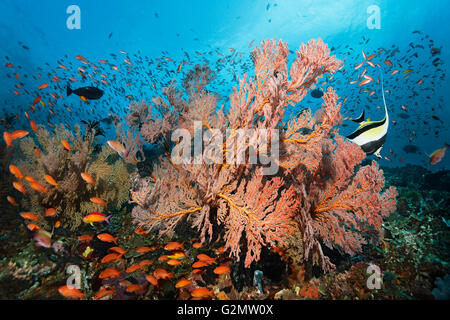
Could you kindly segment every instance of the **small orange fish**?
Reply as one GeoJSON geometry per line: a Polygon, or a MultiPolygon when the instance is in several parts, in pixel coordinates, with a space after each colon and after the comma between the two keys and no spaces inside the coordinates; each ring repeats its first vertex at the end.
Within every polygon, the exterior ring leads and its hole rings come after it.
{"type": "Polygon", "coordinates": [[[55,228],[59,228],[61,225],[61,220],[60,222],[59,220],[55,222],[54,226],[55,228]]]}
{"type": "Polygon", "coordinates": [[[38,221],[40,217],[35,214],[31,212],[24,212],[20,214],[22,217],[22,218],[34,221],[38,221]]]}
{"type": "Polygon", "coordinates": [[[28,135],[29,133],[28,131],[22,130],[17,130],[13,132],[12,131],[11,136],[12,140],[19,139],[20,139],[28,135]]]}
{"type": "Polygon", "coordinates": [[[51,217],[55,215],[56,215],[56,209],[54,208],[48,208],[45,210],[44,217],[51,217]]]}
{"type": "Polygon", "coordinates": [[[116,140],[110,140],[106,142],[108,143],[108,144],[111,148],[122,156],[126,151],[125,147],[118,141],[116,140]]]}
{"type": "Polygon", "coordinates": [[[79,240],[77,241],[88,242],[93,240],[93,239],[92,235],[84,234],[86,235],[82,235],[77,238],[79,240]]]}
{"type": "Polygon", "coordinates": [[[121,255],[117,253],[112,253],[108,254],[102,258],[101,263],[109,263],[120,259],[121,255]]]}
{"type": "Polygon", "coordinates": [[[21,180],[23,177],[22,173],[21,172],[16,166],[12,165],[9,166],[10,173],[14,175],[17,179],[21,180]]]}
{"type": "Polygon", "coordinates": [[[181,262],[180,260],[173,259],[169,259],[168,261],[167,259],[167,264],[172,266],[176,266],[182,263],[181,262]]]}
{"type": "Polygon", "coordinates": [[[108,288],[103,288],[98,291],[94,297],[94,300],[98,300],[110,295],[114,294],[114,289],[112,288],[106,287],[108,288]]]}
{"type": "Polygon", "coordinates": [[[36,147],[34,147],[34,151],[38,159],[40,158],[40,150],[36,147]]]}
{"type": "Polygon", "coordinates": [[[32,224],[28,224],[27,227],[30,231],[40,230],[41,229],[38,225],[34,224],[30,223],[32,224]]]}
{"type": "Polygon", "coordinates": [[[197,249],[202,247],[202,243],[198,242],[197,242],[193,244],[193,248],[196,248],[197,249]]]}
{"type": "Polygon", "coordinates": [[[82,179],[86,182],[91,185],[95,185],[95,182],[91,175],[87,174],[89,173],[82,172],[81,175],[82,179]]]}
{"type": "Polygon", "coordinates": [[[90,201],[96,204],[102,205],[103,206],[107,206],[107,202],[104,200],[100,198],[96,197],[92,197],[91,196],[90,201]]]}
{"type": "Polygon", "coordinates": [[[128,251],[125,251],[125,250],[121,248],[116,246],[117,247],[112,247],[107,250],[109,250],[119,254],[119,255],[123,255],[128,251]]]}
{"type": "Polygon", "coordinates": [[[34,120],[30,120],[30,125],[34,133],[38,132],[37,131],[37,126],[34,120]]]}
{"type": "Polygon", "coordinates": [[[108,242],[112,242],[116,244],[117,244],[117,237],[113,237],[113,236],[107,233],[102,233],[98,235],[97,234],[97,238],[101,240],[101,241],[108,242]]]}
{"type": "Polygon", "coordinates": [[[19,182],[14,181],[13,183],[13,187],[17,190],[23,194],[27,194],[27,192],[23,185],[19,182]]]}
{"type": "Polygon", "coordinates": [[[363,86],[371,82],[372,80],[367,78],[365,79],[364,80],[360,82],[358,86],[363,86]]]}
{"type": "Polygon", "coordinates": [[[140,285],[136,284],[133,284],[131,285],[126,288],[126,292],[130,293],[137,292],[142,290],[142,287],[140,285]]]}
{"type": "Polygon", "coordinates": [[[13,140],[11,135],[12,134],[6,131],[3,134],[3,138],[6,144],[7,148],[12,144],[12,140],[13,140]]]}
{"type": "Polygon", "coordinates": [[[65,149],[70,152],[71,152],[71,149],[69,143],[65,140],[61,140],[61,143],[64,148],[65,149]]]}
{"type": "Polygon", "coordinates": [[[204,261],[210,263],[215,263],[215,258],[212,258],[205,254],[198,254],[197,257],[200,261],[204,261]]]}
{"type": "Polygon", "coordinates": [[[36,182],[36,181],[33,177],[29,176],[25,176],[24,179],[29,182],[36,182]]]}
{"type": "Polygon", "coordinates": [[[14,206],[18,206],[17,202],[15,200],[12,196],[7,196],[7,199],[10,204],[14,206]]]}
{"type": "Polygon", "coordinates": [[[193,263],[192,266],[194,268],[201,268],[209,265],[209,263],[204,261],[197,261],[193,263]]]}
{"type": "Polygon", "coordinates": [[[137,249],[136,248],[136,252],[141,253],[146,253],[154,250],[154,248],[145,246],[141,247],[137,249]]]}
{"type": "Polygon", "coordinates": [[[46,83],[41,85],[38,87],[38,90],[41,90],[46,88],[50,85],[46,83]]]}
{"type": "Polygon", "coordinates": [[[106,216],[106,215],[102,213],[93,212],[86,216],[82,218],[83,222],[91,224],[93,227],[93,223],[106,221],[109,225],[109,218],[112,216],[106,216]]]}
{"type": "Polygon", "coordinates": [[[149,266],[153,264],[153,262],[151,260],[147,259],[146,260],[142,260],[140,263],[139,261],[139,265],[144,268],[145,266],[149,266]]]}
{"type": "Polygon", "coordinates": [[[444,147],[438,149],[433,152],[430,156],[430,165],[434,165],[440,162],[445,155],[446,151],[449,146],[448,144],[445,144],[444,147]]]}
{"type": "Polygon", "coordinates": [[[132,273],[138,270],[141,270],[142,268],[142,266],[138,263],[136,264],[135,264],[129,267],[124,271],[127,273],[132,273]]]}
{"type": "Polygon", "coordinates": [[[134,232],[139,235],[146,235],[148,232],[145,228],[139,227],[135,229],[134,232]]]}
{"type": "Polygon", "coordinates": [[[356,70],[360,68],[361,66],[362,68],[362,64],[363,65],[365,61],[362,62],[357,65],[356,65],[354,69],[356,70]]]}
{"type": "Polygon", "coordinates": [[[153,274],[155,278],[160,279],[171,279],[173,277],[173,273],[168,272],[164,269],[160,268],[158,268],[154,270],[153,274]]]}
{"type": "Polygon", "coordinates": [[[180,288],[185,287],[191,284],[192,284],[192,280],[184,279],[182,279],[178,281],[175,286],[176,288],[180,288]]]}
{"type": "Polygon", "coordinates": [[[74,299],[81,299],[84,297],[84,293],[80,292],[80,290],[75,287],[66,285],[65,285],[58,288],[58,292],[62,295],[67,298],[74,299]]]}
{"type": "Polygon", "coordinates": [[[46,193],[48,190],[44,186],[37,182],[31,182],[29,183],[31,188],[37,191],[42,193],[46,193]]]}
{"type": "Polygon", "coordinates": [[[168,242],[164,248],[164,249],[168,251],[177,250],[183,250],[183,244],[178,242],[168,242]]]}
{"type": "Polygon", "coordinates": [[[105,269],[102,273],[99,274],[99,278],[102,279],[106,279],[118,277],[120,276],[120,274],[116,269],[112,268],[107,268],[109,269],[105,269]]]}
{"type": "Polygon", "coordinates": [[[224,265],[216,267],[213,271],[214,273],[220,275],[220,274],[224,274],[229,273],[230,269],[228,266],[225,266],[224,265]]]}
{"type": "Polygon", "coordinates": [[[206,288],[197,288],[190,292],[191,296],[195,298],[210,298],[214,297],[214,295],[212,291],[206,288]]]}
{"type": "Polygon", "coordinates": [[[146,275],[145,278],[146,276],[146,280],[154,286],[158,286],[158,279],[156,278],[152,275],[146,275]]]}
{"type": "Polygon", "coordinates": [[[44,175],[46,181],[50,184],[54,186],[58,186],[59,184],[55,181],[53,177],[47,174],[45,174],[45,177],[44,175]]]}

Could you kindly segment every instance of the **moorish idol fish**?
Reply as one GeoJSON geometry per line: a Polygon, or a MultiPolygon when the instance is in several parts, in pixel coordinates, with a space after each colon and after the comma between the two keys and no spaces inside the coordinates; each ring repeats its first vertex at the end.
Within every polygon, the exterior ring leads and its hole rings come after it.
{"type": "Polygon", "coordinates": [[[351,134],[347,138],[351,141],[357,144],[364,150],[368,156],[374,154],[378,157],[381,158],[380,152],[385,142],[388,130],[389,124],[389,119],[388,112],[385,100],[384,90],[383,83],[383,76],[381,72],[381,83],[382,93],[385,110],[385,116],[382,120],[378,121],[369,121],[371,120],[364,121],[365,113],[363,111],[360,117],[352,121],[360,123],[359,127],[351,134]]]}

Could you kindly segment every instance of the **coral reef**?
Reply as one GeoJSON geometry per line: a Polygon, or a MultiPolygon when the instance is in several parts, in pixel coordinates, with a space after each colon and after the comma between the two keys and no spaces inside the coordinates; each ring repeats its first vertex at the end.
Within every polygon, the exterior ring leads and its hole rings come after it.
{"type": "MultiPolygon", "coordinates": [[[[22,140],[17,152],[23,155],[17,160],[13,161],[25,177],[30,177],[45,188],[40,191],[31,188],[28,184],[24,183],[28,194],[22,196],[21,207],[27,211],[31,211],[42,217],[46,208],[55,208],[57,213],[56,217],[65,227],[76,229],[82,222],[82,218],[91,212],[104,210],[102,206],[89,200],[93,197],[98,197],[107,202],[109,208],[119,208],[128,201],[129,175],[134,168],[125,164],[115,152],[105,145],[99,153],[94,153],[94,144],[95,132],[89,131],[83,136],[79,127],[75,128],[74,134],[62,126],[56,127],[54,133],[50,133],[44,127],[39,126],[35,136],[36,140],[32,137],[27,137],[22,140]],[[94,180],[94,185],[86,183],[80,173],[88,173],[94,180]],[[45,182],[44,175],[50,175],[58,184],[52,185],[45,182]],[[71,151],[66,150],[61,143],[62,139],[69,142],[71,151]],[[40,151],[40,157],[35,152],[37,147],[40,151]]],[[[45,220],[40,218],[40,223],[46,224],[45,220]]]]}
{"type": "Polygon", "coordinates": [[[230,108],[227,113],[222,108],[217,112],[217,96],[206,89],[211,75],[207,69],[196,67],[184,82],[184,92],[178,91],[173,83],[164,90],[166,100],[162,97],[153,98],[152,104],[132,104],[128,121],[139,129],[146,142],[161,143],[163,154],[156,163],[153,177],[135,177],[131,192],[133,201],[137,204],[132,213],[135,223],[149,230],[159,230],[161,234],[172,234],[177,225],[186,222],[198,231],[202,242],[211,241],[217,228],[224,232],[214,236],[223,239],[230,256],[239,259],[245,252],[245,267],[259,260],[261,249],[266,246],[285,246],[296,225],[302,236],[293,241],[302,241],[304,250],[301,255],[328,271],[333,265],[323,253],[321,242],[327,246],[337,248],[348,254],[359,253],[367,238],[375,241],[381,237],[381,220],[395,209],[396,191],[393,187],[383,192],[384,178],[376,163],[369,166],[358,167],[366,155],[361,149],[340,137],[336,128],[341,119],[339,98],[331,87],[324,93],[322,107],[314,116],[307,110],[287,123],[283,122],[286,109],[299,103],[324,75],[333,75],[341,66],[341,62],[331,55],[327,46],[319,39],[302,44],[289,69],[287,63],[289,51],[286,42],[268,39],[252,52],[255,74],[252,78],[245,74],[230,96],[230,108]],[[192,150],[179,147],[189,139],[195,140],[196,135],[206,135],[210,146],[192,163],[181,156],[192,150]],[[262,162],[269,159],[268,150],[275,151],[276,147],[268,138],[276,138],[274,131],[280,133],[279,160],[273,159],[281,169],[274,174],[264,175],[262,162]],[[239,157],[254,153],[260,159],[260,163],[252,163],[239,157]],[[183,129],[191,134],[191,138],[177,136],[170,141],[171,134],[183,129]],[[159,110],[160,116],[152,112],[153,108],[159,110]],[[263,132],[272,132],[264,137],[263,132]]]}

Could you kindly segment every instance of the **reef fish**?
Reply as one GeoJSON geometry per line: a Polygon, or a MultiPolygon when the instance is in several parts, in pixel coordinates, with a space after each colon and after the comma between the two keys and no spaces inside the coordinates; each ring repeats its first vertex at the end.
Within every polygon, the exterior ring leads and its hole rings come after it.
{"type": "Polygon", "coordinates": [[[378,121],[363,121],[364,117],[364,111],[358,119],[352,120],[361,124],[359,126],[352,134],[346,137],[358,145],[365,151],[368,156],[374,154],[378,157],[381,158],[380,152],[385,142],[388,130],[389,124],[389,117],[385,99],[383,83],[383,78],[381,84],[382,93],[385,110],[385,116],[382,120],[378,121]]]}
{"type": "Polygon", "coordinates": [[[104,94],[103,90],[99,89],[100,88],[88,86],[79,88],[74,90],[71,89],[69,84],[67,84],[66,92],[67,96],[69,96],[73,93],[79,96],[89,100],[95,100],[100,99],[103,95],[104,94]]]}
{"type": "Polygon", "coordinates": [[[109,225],[109,218],[112,216],[106,216],[105,214],[94,212],[93,212],[86,216],[82,219],[83,221],[84,222],[93,225],[93,223],[106,221],[109,225]]]}
{"type": "Polygon", "coordinates": [[[433,152],[430,156],[430,165],[434,165],[440,162],[445,155],[446,151],[446,149],[450,146],[447,144],[445,144],[444,147],[438,149],[433,152]]]}

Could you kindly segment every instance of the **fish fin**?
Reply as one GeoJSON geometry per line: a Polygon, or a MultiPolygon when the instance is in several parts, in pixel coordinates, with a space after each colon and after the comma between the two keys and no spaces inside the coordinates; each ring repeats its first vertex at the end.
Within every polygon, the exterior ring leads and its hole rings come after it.
{"type": "Polygon", "coordinates": [[[374,153],[378,158],[382,158],[381,154],[380,154],[382,147],[381,147],[374,153]]]}
{"type": "Polygon", "coordinates": [[[68,83],[66,88],[66,92],[67,96],[70,96],[72,93],[73,92],[71,88],[70,89],[70,84],[68,83]]]}
{"type": "Polygon", "coordinates": [[[109,218],[113,215],[110,215],[106,217],[105,220],[109,225],[110,223],[109,218]]]}
{"type": "Polygon", "coordinates": [[[90,225],[93,226],[94,226],[92,221],[91,223],[90,221],[90,225]]]}
{"type": "Polygon", "coordinates": [[[357,123],[360,123],[364,121],[365,115],[365,110],[363,110],[362,114],[357,118],[355,119],[353,119],[351,120],[357,123]]]}

